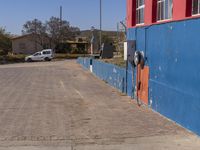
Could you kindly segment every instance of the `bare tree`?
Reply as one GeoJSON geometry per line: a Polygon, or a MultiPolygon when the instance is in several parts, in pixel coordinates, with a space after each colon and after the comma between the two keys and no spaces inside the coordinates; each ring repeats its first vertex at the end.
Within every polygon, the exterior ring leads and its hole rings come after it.
{"type": "Polygon", "coordinates": [[[43,48],[47,45],[51,48],[53,49],[60,43],[62,43],[66,41],[67,40],[71,40],[75,38],[80,32],[80,29],[76,27],[70,26],[70,24],[68,21],[64,20],[60,20],[60,18],[55,17],[51,17],[46,23],[42,23],[42,21],[35,19],[31,21],[28,21],[24,24],[22,32],[24,34],[33,34],[33,39],[36,43],[40,44],[43,48]]]}
{"type": "Polygon", "coordinates": [[[27,21],[23,26],[23,28],[22,33],[25,34],[32,34],[33,36],[33,40],[38,44],[39,44],[44,48],[46,48],[48,39],[48,36],[46,32],[46,25],[42,23],[43,22],[37,19],[35,19],[31,21],[27,21]]]}

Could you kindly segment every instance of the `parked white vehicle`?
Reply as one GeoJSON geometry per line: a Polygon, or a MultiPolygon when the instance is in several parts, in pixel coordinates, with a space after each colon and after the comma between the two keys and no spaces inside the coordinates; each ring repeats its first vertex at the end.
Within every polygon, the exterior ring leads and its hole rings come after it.
{"type": "Polygon", "coordinates": [[[47,49],[40,51],[35,53],[35,54],[28,56],[25,58],[25,61],[29,62],[36,61],[51,61],[53,58],[53,50],[51,49],[47,49]]]}

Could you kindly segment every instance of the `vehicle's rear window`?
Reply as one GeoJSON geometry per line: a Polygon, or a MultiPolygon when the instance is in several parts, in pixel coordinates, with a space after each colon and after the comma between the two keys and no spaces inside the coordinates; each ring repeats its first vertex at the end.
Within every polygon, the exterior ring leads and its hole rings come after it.
{"type": "Polygon", "coordinates": [[[51,52],[49,51],[43,51],[44,56],[46,54],[51,54],[51,52]]]}

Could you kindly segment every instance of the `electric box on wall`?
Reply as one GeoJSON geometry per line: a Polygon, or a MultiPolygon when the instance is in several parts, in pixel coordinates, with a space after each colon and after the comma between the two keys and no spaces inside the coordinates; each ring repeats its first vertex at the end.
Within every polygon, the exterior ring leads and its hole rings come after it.
{"type": "Polygon", "coordinates": [[[125,42],[124,43],[124,60],[128,60],[131,64],[134,60],[134,56],[136,48],[136,41],[134,40],[129,40],[125,42]]]}

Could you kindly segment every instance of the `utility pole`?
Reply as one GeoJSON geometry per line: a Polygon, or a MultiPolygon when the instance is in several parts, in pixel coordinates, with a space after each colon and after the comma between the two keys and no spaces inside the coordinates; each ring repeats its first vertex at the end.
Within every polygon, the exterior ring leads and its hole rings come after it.
{"type": "Polygon", "coordinates": [[[102,41],[102,0],[100,0],[100,47],[101,49],[102,41]]]}
{"type": "Polygon", "coordinates": [[[95,29],[92,25],[91,30],[92,35],[91,42],[91,56],[93,56],[94,52],[94,39],[95,41],[94,37],[95,39],[94,34],[95,29]]]}
{"type": "MultiPolygon", "coordinates": [[[[59,28],[60,32],[61,33],[62,23],[62,6],[60,6],[60,24],[59,28]]],[[[63,42],[63,39],[62,35],[61,35],[60,40],[60,42],[63,42]]]]}
{"type": "Polygon", "coordinates": [[[60,28],[62,25],[62,6],[60,6],[60,28]]]}
{"type": "Polygon", "coordinates": [[[34,23],[34,40],[35,44],[34,42],[35,46],[35,51],[37,51],[37,40],[36,42],[37,38],[36,40],[37,32],[36,22],[37,20],[35,18],[34,23]]]}

